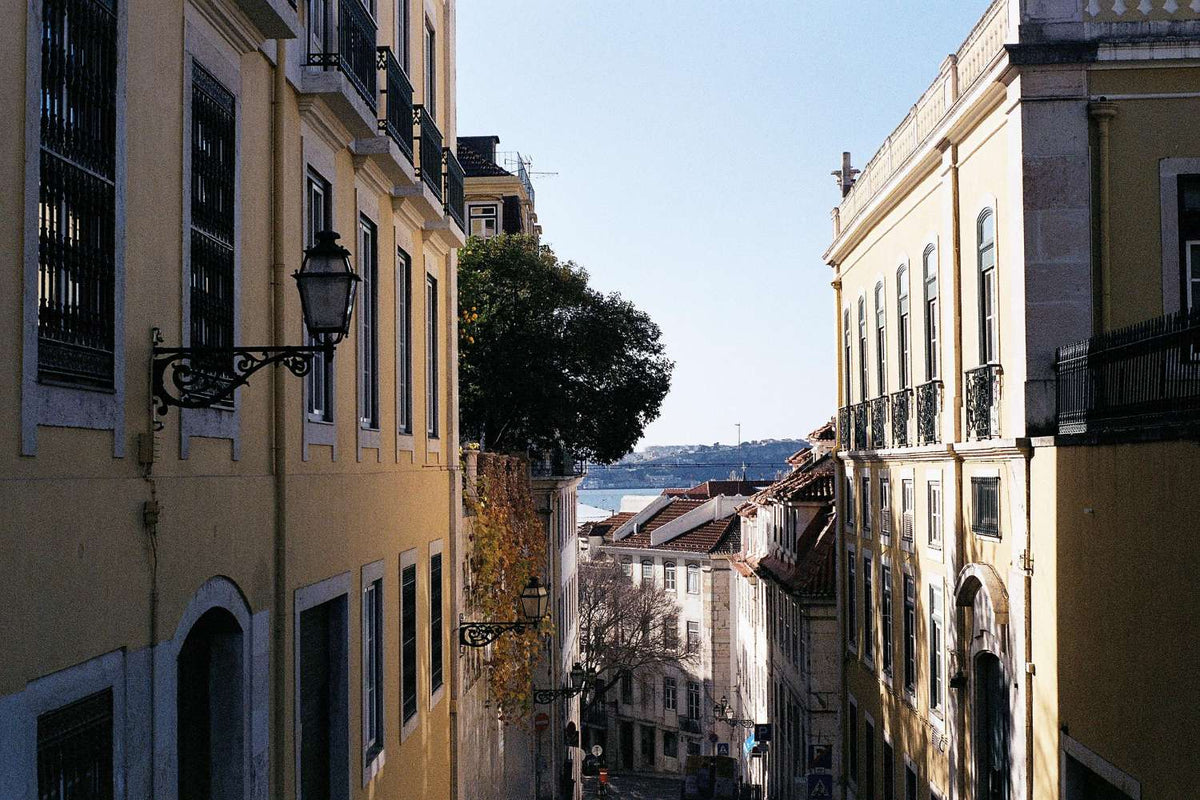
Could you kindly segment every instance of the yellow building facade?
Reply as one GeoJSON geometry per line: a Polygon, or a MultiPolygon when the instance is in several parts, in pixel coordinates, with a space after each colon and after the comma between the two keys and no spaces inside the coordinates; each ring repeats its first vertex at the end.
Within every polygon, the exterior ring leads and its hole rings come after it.
{"type": "MultiPolygon", "coordinates": [[[[0,167],[10,187],[0,222],[12,246],[0,279],[3,319],[0,472],[0,622],[5,656],[0,674],[0,797],[191,797],[254,798],[451,797],[452,616],[460,497],[456,407],[456,249],[463,241],[462,175],[455,152],[454,0],[209,0],[37,0],[5,3],[4,50],[26,74],[0,93],[0,105],[12,131],[0,167]],[[270,347],[308,343],[292,278],[318,231],[337,230],[360,279],[349,331],[331,360],[318,356],[302,378],[279,366],[262,370],[215,407],[154,409],[151,347],[270,347]]],[[[191,366],[219,380],[242,368],[221,359],[191,366]]]]}
{"type": "Polygon", "coordinates": [[[1167,609],[1154,590],[1195,570],[1197,558],[1177,546],[1192,525],[1183,478],[1200,464],[1200,450],[1184,437],[1200,411],[1191,347],[1200,295],[1200,138],[1192,124],[1200,97],[1200,13],[1183,3],[1043,2],[996,0],[940,69],[937,78],[861,172],[846,167],[827,260],[834,269],[838,352],[841,533],[839,572],[846,691],[842,796],[923,798],[1186,797],[1199,776],[1171,706],[1199,707],[1200,697],[1164,627],[1148,621],[1159,613],[1181,624],[1193,601],[1167,609]]]}

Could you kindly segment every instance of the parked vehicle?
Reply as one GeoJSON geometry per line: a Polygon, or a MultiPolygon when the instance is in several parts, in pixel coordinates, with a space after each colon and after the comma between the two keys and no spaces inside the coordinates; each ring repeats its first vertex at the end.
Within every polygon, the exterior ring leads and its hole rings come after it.
{"type": "Polygon", "coordinates": [[[681,800],[738,800],[740,775],[737,760],[727,756],[703,756],[691,755],[686,758],[683,785],[681,789],[681,800]]]}

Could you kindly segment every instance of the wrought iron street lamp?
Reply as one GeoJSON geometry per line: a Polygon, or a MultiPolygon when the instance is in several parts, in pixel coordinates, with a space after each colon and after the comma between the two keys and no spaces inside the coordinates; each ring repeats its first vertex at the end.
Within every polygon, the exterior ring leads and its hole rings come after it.
{"type": "Polygon", "coordinates": [[[484,647],[494,642],[506,631],[521,631],[527,628],[535,628],[546,615],[548,611],[549,599],[546,586],[540,582],[539,577],[533,576],[520,594],[519,602],[523,620],[511,622],[479,622],[471,623],[463,622],[460,614],[459,637],[459,646],[484,647]]]}
{"type": "Polygon", "coordinates": [[[733,717],[733,708],[729,704],[726,696],[723,695],[718,703],[714,704],[714,721],[721,721],[726,723],[733,727],[740,726],[747,729],[753,729],[756,723],[751,719],[741,719],[733,717]]]}
{"type": "Polygon", "coordinates": [[[535,704],[549,704],[559,699],[565,699],[577,696],[588,690],[596,677],[596,672],[591,669],[586,669],[577,661],[569,672],[569,686],[559,689],[534,689],[533,700],[535,704]]]}
{"type": "Polygon", "coordinates": [[[307,376],[318,353],[332,360],[335,347],[349,331],[359,277],[351,268],[349,251],[337,243],[337,232],[323,231],[316,234],[317,243],[306,250],[301,269],[293,274],[300,296],[304,323],[312,344],[303,346],[243,347],[198,346],[178,348],[153,347],[152,387],[156,415],[165,415],[170,406],[185,408],[209,408],[227,401],[238,387],[247,384],[250,376],[268,365],[282,365],[299,378],[307,376]]]}

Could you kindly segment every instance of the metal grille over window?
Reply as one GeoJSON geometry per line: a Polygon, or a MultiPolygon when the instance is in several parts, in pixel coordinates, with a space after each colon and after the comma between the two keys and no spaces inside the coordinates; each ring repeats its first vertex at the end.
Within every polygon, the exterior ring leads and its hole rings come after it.
{"type": "Polygon", "coordinates": [[[972,531],[977,534],[989,536],[999,536],[999,477],[971,477],[972,503],[972,531]]]}
{"type": "MultiPolygon", "coordinates": [[[[194,64],[192,78],[190,286],[190,346],[228,350],[234,346],[235,129],[235,97],[199,64],[194,64]]],[[[232,373],[231,357],[193,358],[193,368],[216,375],[232,373]]],[[[219,405],[232,406],[230,398],[219,405]]]]}
{"type": "Polygon", "coordinates": [[[107,689],[39,717],[37,723],[38,800],[111,800],[113,796],[113,746],[112,735],[113,717],[111,689],[107,689]]]}
{"type": "Polygon", "coordinates": [[[40,135],[38,377],[43,381],[106,389],[113,387],[115,256],[116,3],[109,0],[45,0],[42,11],[42,71],[40,135]]]}

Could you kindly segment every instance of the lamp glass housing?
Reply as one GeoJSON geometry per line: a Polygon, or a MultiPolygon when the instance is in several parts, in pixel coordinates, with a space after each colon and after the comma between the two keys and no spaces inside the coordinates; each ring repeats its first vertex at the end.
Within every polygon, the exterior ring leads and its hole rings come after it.
{"type": "Polygon", "coordinates": [[[317,243],[305,251],[305,257],[300,270],[294,274],[300,296],[304,323],[313,342],[336,343],[348,334],[358,285],[360,278],[351,267],[349,251],[337,243],[340,234],[332,231],[321,231],[316,234],[317,243]]]}
{"type": "Polygon", "coordinates": [[[570,687],[576,690],[581,689],[584,685],[586,674],[584,669],[580,663],[576,661],[569,673],[570,687]]]}
{"type": "Polygon", "coordinates": [[[545,617],[548,609],[549,600],[546,587],[540,582],[539,577],[535,576],[531,578],[520,596],[521,610],[526,621],[536,624],[545,617]]]}

